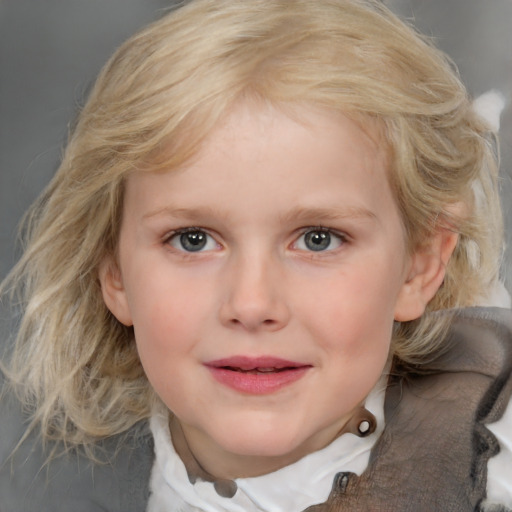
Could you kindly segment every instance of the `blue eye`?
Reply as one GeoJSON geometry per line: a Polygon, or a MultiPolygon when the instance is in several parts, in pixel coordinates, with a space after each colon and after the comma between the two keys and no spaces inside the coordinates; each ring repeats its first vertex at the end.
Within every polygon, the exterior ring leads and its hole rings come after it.
{"type": "Polygon", "coordinates": [[[211,235],[200,229],[188,229],[186,230],[178,231],[170,238],[168,243],[174,248],[181,251],[190,252],[197,252],[218,249],[218,245],[211,235]]]}
{"type": "Polygon", "coordinates": [[[341,235],[336,234],[329,230],[325,229],[317,229],[319,228],[307,231],[302,235],[300,236],[295,245],[297,249],[317,252],[333,250],[341,246],[345,240],[341,235]]]}

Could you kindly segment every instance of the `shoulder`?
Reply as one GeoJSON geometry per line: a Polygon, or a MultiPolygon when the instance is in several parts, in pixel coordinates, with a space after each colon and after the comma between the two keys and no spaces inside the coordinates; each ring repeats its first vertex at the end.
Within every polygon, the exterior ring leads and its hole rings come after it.
{"type": "Polygon", "coordinates": [[[512,310],[497,308],[470,308],[446,313],[453,316],[450,330],[446,337],[444,351],[419,367],[397,372],[397,376],[392,380],[388,394],[388,413],[405,405],[416,414],[419,408],[432,416],[425,417],[425,425],[444,431],[443,438],[447,438],[450,431],[466,431],[474,446],[473,465],[478,455],[495,456],[501,449],[495,437],[488,427],[509,415],[512,392],[512,310]]]}
{"type": "Polygon", "coordinates": [[[472,351],[477,354],[479,359],[485,360],[487,368],[493,367],[495,376],[480,404],[479,415],[486,431],[494,441],[496,446],[494,455],[489,459],[487,467],[487,496],[482,506],[483,510],[490,512],[499,512],[512,509],[512,319],[512,314],[510,310],[478,309],[469,311],[459,319],[459,330],[462,330],[463,337],[472,341],[472,351]],[[475,337],[479,342],[478,346],[474,347],[475,337]],[[491,331],[490,336],[486,331],[491,331]]]}
{"type": "Polygon", "coordinates": [[[69,510],[75,512],[115,511],[124,512],[138,512],[145,509],[148,492],[148,484],[153,458],[152,437],[146,425],[138,425],[122,439],[113,438],[102,443],[101,452],[102,463],[95,463],[75,450],[48,460],[48,451],[44,450],[36,434],[32,434],[15,450],[27,426],[19,406],[13,398],[4,396],[0,406],[0,493],[2,499],[2,512],[54,512],[58,510],[69,510]]]}
{"type": "Polygon", "coordinates": [[[460,371],[484,373],[490,377],[510,376],[512,365],[512,313],[511,309],[493,308],[468,308],[446,314],[453,314],[452,326],[446,341],[447,351],[424,367],[428,369],[437,369],[447,371],[460,371]]]}
{"type": "Polygon", "coordinates": [[[439,399],[446,400],[452,396],[465,399],[473,403],[478,412],[477,421],[491,423],[501,417],[512,394],[512,311],[508,309],[494,308],[469,308],[467,309],[438,313],[451,316],[451,327],[445,338],[442,351],[432,356],[429,361],[415,367],[396,367],[396,373],[391,378],[391,386],[400,386],[401,390],[414,388],[416,394],[422,390],[425,397],[429,397],[429,391],[437,386],[441,387],[439,399]],[[471,386],[463,390],[460,385],[464,380],[471,386]],[[467,393],[471,387],[473,394],[467,393]]]}

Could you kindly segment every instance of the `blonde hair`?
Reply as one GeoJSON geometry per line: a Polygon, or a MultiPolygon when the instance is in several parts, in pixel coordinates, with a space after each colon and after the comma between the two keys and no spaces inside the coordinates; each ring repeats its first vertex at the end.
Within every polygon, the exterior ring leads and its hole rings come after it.
{"type": "MultiPolygon", "coordinates": [[[[236,101],[248,96],[278,106],[306,104],[338,111],[355,118],[377,120],[390,151],[390,178],[411,248],[416,247],[441,225],[461,234],[441,289],[429,305],[429,311],[472,305],[497,280],[502,248],[501,215],[497,191],[497,168],[490,130],[473,111],[464,89],[447,58],[375,0],[193,0],[139,32],[118,49],[102,71],[80,116],[55,177],[28,215],[25,226],[28,240],[25,252],[3,287],[19,295],[24,314],[8,370],[24,404],[35,404],[34,420],[41,424],[45,436],[80,445],[124,431],[150,414],[153,393],[138,359],[132,330],[117,322],[103,303],[98,277],[99,263],[116,252],[123,198],[123,181],[130,172],[144,168],[174,170],[194,155],[209,132],[236,101]]],[[[393,353],[404,361],[419,362],[437,347],[444,324],[435,315],[425,314],[420,320],[395,326],[393,353]]]]}

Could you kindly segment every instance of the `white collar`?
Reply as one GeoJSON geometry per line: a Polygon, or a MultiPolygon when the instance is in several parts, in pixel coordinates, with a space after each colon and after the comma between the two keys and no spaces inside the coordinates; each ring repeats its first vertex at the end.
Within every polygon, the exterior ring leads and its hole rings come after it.
{"type": "Polygon", "coordinates": [[[155,460],[152,471],[150,485],[151,495],[146,512],[174,511],[233,512],[273,512],[277,511],[300,512],[312,505],[325,502],[329,496],[335,475],[339,472],[352,472],[359,475],[366,469],[371,449],[384,428],[384,400],[387,378],[385,374],[369,395],[364,406],[376,417],[377,427],[374,433],[366,437],[358,437],[352,434],[344,434],[323,449],[308,455],[296,462],[271,473],[256,477],[236,479],[238,490],[233,498],[220,497],[215,491],[212,483],[201,481],[191,485],[184,465],[173,446],[168,425],[168,411],[164,408],[154,411],[150,420],[150,425],[155,443],[155,460]]]}

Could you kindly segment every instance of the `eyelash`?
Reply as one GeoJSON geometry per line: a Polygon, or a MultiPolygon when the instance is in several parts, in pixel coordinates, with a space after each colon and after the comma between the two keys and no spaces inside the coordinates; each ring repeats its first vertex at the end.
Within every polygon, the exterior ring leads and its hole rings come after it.
{"type": "MultiPolygon", "coordinates": [[[[203,252],[204,247],[213,241],[218,248],[220,245],[212,235],[208,233],[208,231],[202,228],[196,227],[190,227],[186,228],[177,229],[165,237],[164,242],[166,244],[181,252],[190,254],[203,252]],[[194,234],[205,235],[205,244],[200,247],[196,251],[192,250],[186,250],[183,246],[183,242],[184,240],[183,236],[188,234],[194,234]],[[182,247],[177,247],[172,244],[175,239],[180,243],[182,247]]],[[[197,238],[198,246],[201,242],[201,238],[197,238]]]]}
{"type": "MultiPolygon", "coordinates": [[[[329,236],[329,239],[324,236],[323,240],[327,240],[330,244],[332,242],[332,238],[336,239],[338,243],[337,247],[330,249],[322,249],[320,248],[317,250],[309,248],[299,249],[316,254],[334,251],[342,246],[348,242],[348,236],[335,230],[322,226],[316,226],[314,227],[310,227],[303,229],[300,236],[296,239],[292,245],[297,246],[302,238],[312,234],[316,234],[320,233],[329,236]]],[[[322,242],[322,237],[320,237],[319,241],[322,242]]]]}
{"type": "MultiPolygon", "coordinates": [[[[306,227],[301,230],[299,236],[295,238],[291,245],[292,249],[297,249],[314,255],[334,251],[348,242],[348,236],[335,230],[322,226],[306,227]],[[309,242],[318,243],[318,248],[312,248],[307,246],[307,235],[323,234],[316,241],[312,238],[309,242]],[[333,237],[337,242],[337,246],[330,249],[322,247],[322,243],[326,241],[329,246],[333,241],[333,237]],[[300,242],[304,237],[304,242],[300,242]],[[303,247],[298,246],[303,244],[303,247]]],[[[197,227],[188,227],[175,230],[164,238],[164,244],[165,244],[182,253],[187,254],[201,253],[213,250],[222,247],[212,235],[208,231],[203,228],[197,227]],[[196,240],[183,238],[186,234],[195,234],[200,236],[196,240]],[[213,241],[215,248],[210,247],[205,249],[213,241]],[[184,247],[185,243],[189,243],[189,251],[184,247]],[[197,246],[197,250],[193,250],[194,245],[197,246]],[[177,245],[172,244],[176,239],[177,245]]]]}

